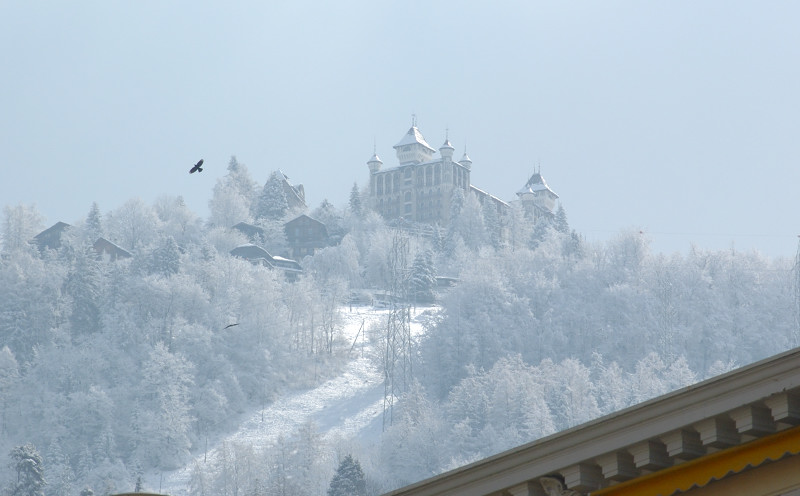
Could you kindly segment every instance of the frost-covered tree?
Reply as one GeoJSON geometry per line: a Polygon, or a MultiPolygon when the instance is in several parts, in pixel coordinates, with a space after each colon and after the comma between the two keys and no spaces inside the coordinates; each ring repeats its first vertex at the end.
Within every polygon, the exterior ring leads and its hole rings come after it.
{"type": "Polygon", "coordinates": [[[482,206],[483,223],[485,227],[488,245],[489,244],[496,249],[501,248],[503,241],[503,227],[501,221],[501,217],[497,210],[497,206],[491,198],[486,198],[482,206]]]}
{"type": "Polygon", "coordinates": [[[254,217],[257,219],[276,220],[282,220],[288,211],[289,207],[284,188],[284,179],[281,171],[273,171],[264,185],[258,197],[255,207],[254,217]]]}
{"type": "Polygon", "coordinates": [[[565,210],[562,204],[560,202],[554,217],[553,226],[556,231],[562,234],[568,234],[570,230],[565,210]]]}
{"type": "Polygon", "coordinates": [[[343,212],[336,207],[326,199],[323,199],[319,207],[312,212],[311,216],[316,219],[325,224],[328,234],[328,242],[332,245],[338,244],[347,233],[344,220],[345,216],[343,212]]]}
{"type": "Polygon", "coordinates": [[[13,467],[16,473],[16,480],[12,481],[8,493],[11,496],[43,496],[46,483],[42,458],[35,446],[31,444],[15,447],[10,453],[13,467]]]}
{"type": "Polygon", "coordinates": [[[433,253],[429,250],[424,250],[415,256],[411,269],[410,283],[412,296],[415,302],[424,303],[428,303],[433,302],[436,283],[435,269],[433,259],[433,253]]]}
{"type": "Polygon", "coordinates": [[[484,214],[483,209],[476,195],[467,193],[464,197],[463,205],[456,217],[451,219],[453,231],[463,240],[468,248],[473,251],[477,251],[488,242],[489,238],[484,220],[484,214]]]}
{"type": "Polygon", "coordinates": [[[210,216],[209,221],[212,225],[228,228],[240,222],[252,222],[254,214],[257,195],[257,184],[252,178],[246,166],[238,161],[233,155],[228,164],[228,173],[217,181],[214,187],[212,197],[209,201],[210,216]]]}
{"type": "Polygon", "coordinates": [[[42,230],[43,217],[39,213],[34,205],[28,206],[20,204],[14,207],[8,206],[4,206],[4,217],[2,235],[2,246],[4,252],[23,251],[32,249],[29,241],[42,230]]]}
{"type": "Polygon", "coordinates": [[[181,356],[170,353],[165,345],[159,343],[152,349],[148,361],[144,364],[142,380],[139,393],[139,424],[138,455],[141,460],[149,462],[151,466],[168,469],[177,467],[187,454],[190,444],[188,433],[192,419],[189,402],[189,388],[192,382],[190,364],[181,356]]]}
{"type": "Polygon", "coordinates": [[[359,462],[352,457],[349,453],[340,463],[330,483],[327,493],[328,496],[366,496],[366,482],[363,471],[359,462]]]}
{"type": "Polygon", "coordinates": [[[75,251],[73,265],[67,277],[65,288],[72,301],[72,306],[69,318],[74,336],[99,332],[102,327],[101,301],[100,301],[102,281],[102,276],[99,264],[93,250],[88,247],[82,247],[75,251]]]}
{"type": "Polygon", "coordinates": [[[13,354],[7,345],[0,348],[0,436],[5,436],[7,426],[6,421],[6,412],[9,405],[9,401],[12,388],[19,379],[19,366],[17,361],[13,354]]]}
{"type": "Polygon", "coordinates": [[[358,187],[357,183],[354,183],[350,193],[349,204],[350,212],[357,217],[361,217],[363,208],[362,206],[361,193],[358,187]]]}
{"type": "Polygon", "coordinates": [[[154,209],[139,198],[134,198],[127,201],[120,207],[109,213],[106,218],[107,231],[112,241],[126,249],[135,251],[148,245],[156,239],[161,223],[154,209]]]}
{"type": "Polygon", "coordinates": [[[200,220],[187,206],[182,196],[170,197],[165,196],[156,200],[154,208],[158,217],[161,222],[161,232],[163,235],[170,236],[180,245],[184,246],[194,241],[197,241],[200,235],[200,220]]]}
{"type": "Polygon", "coordinates": [[[169,276],[178,272],[180,268],[180,262],[181,256],[179,248],[175,240],[172,236],[167,236],[161,240],[160,244],[152,251],[151,259],[150,272],[165,276],[169,276]]]}
{"type": "Polygon", "coordinates": [[[97,238],[105,236],[104,235],[101,212],[97,203],[93,202],[87,215],[85,225],[90,242],[94,242],[97,238]]]}

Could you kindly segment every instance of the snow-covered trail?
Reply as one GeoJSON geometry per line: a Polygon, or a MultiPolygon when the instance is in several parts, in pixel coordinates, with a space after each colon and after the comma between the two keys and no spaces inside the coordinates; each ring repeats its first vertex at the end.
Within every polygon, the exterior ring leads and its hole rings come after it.
{"type": "MultiPolygon", "coordinates": [[[[266,408],[254,410],[239,426],[237,430],[224,438],[206,452],[197,453],[183,468],[164,474],[150,483],[162,493],[177,496],[188,495],[190,477],[195,467],[213,467],[217,460],[223,443],[249,445],[258,453],[275,444],[280,436],[289,437],[301,427],[311,421],[325,438],[337,437],[350,438],[355,437],[364,429],[380,419],[383,413],[384,390],[382,373],[376,360],[370,357],[375,352],[364,335],[359,335],[357,342],[351,353],[352,357],[343,373],[309,390],[297,392],[278,399],[266,408]]],[[[389,311],[364,307],[352,312],[343,309],[342,316],[344,323],[342,334],[347,342],[353,343],[362,326],[365,332],[386,316],[389,311]]],[[[416,334],[422,331],[422,324],[414,320],[411,331],[416,334]]]]}

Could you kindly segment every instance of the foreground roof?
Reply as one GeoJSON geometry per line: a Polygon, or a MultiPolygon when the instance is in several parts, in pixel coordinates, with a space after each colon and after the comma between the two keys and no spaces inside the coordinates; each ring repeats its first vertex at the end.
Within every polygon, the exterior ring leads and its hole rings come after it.
{"type": "MultiPolygon", "coordinates": [[[[789,457],[797,467],[800,461],[800,430],[800,348],[798,348],[615,413],[389,493],[393,496],[412,496],[451,495],[455,496],[544,495],[543,487],[554,480],[570,489],[560,494],[623,495],[678,494],[753,467],[771,464],[771,470],[781,465],[770,461],[789,457]],[[651,492],[643,492],[638,483],[661,486],[651,492]]],[[[792,488],[800,488],[800,469],[795,476],[792,488]]],[[[787,477],[778,477],[786,484],[787,477]]]]}

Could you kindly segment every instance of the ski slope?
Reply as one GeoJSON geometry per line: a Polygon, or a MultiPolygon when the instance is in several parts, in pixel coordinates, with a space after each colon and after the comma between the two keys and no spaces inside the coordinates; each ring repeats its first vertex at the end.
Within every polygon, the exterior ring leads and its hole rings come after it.
{"type": "MultiPolygon", "coordinates": [[[[159,493],[174,496],[188,495],[190,477],[195,467],[214,466],[223,444],[250,445],[257,454],[274,445],[280,436],[287,438],[308,422],[313,422],[324,439],[339,438],[377,439],[381,431],[384,395],[383,376],[379,360],[374,359],[375,350],[365,333],[386,320],[389,310],[370,307],[342,307],[341,312],[343,341],[347,343],[351,359],[341,374],[311,389],[292,393],[280,398],[264,409],[259,408],[246,415],[236,431],[219,440],[216,445],[193,455],[192,459],[182,468],[172,472],[152,475],[149,479],[150,487],[158,488],[159,493]]],[[[411,335],[418,335],[424,331],[424,325],[420,319],[422,308],[412,313],[411,335]]]]}

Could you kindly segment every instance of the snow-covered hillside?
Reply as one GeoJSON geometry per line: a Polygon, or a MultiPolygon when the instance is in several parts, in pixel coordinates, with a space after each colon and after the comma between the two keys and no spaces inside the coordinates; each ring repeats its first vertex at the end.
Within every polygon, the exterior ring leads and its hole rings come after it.
{"type": "MultiPolygon", "coordinates": [[[[312,389],[294,392],[278,399],[266,408],[252,411],[240,424],[238,429],[204,450],[194,454],[193,459],[182,468],[171,473],[151,474],[147,485],[163,494],[175,496],[188,495],[191,473],[197,467],[214,467],[224,443],[249,446],[257,453],[274,446],[280,436],[289,437],[311,421],[324,438],[358,439],[363,445],[377,442],[381,433],[384,395],[383,377],[379,358],[368,334],[370,330],[378,329],[388,314],[389,310],[370,307],[342,307],[341,312],[341,335],[351,359],[342,373],[312,389]]],[[[411,327],[412,334],[418,335],[424,331],[421,308],[413,312],[411,327]]]]}

